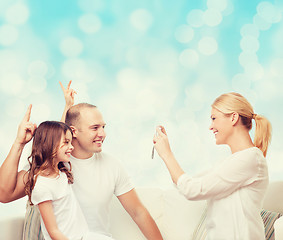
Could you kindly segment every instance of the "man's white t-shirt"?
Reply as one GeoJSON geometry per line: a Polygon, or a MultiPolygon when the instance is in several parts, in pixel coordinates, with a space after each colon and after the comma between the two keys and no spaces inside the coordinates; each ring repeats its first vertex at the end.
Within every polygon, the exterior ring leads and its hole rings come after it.
{"type": "Polygon", "coordinates": [[[90,231],[103,234],[108,236],[112,236],[109,232],[109,210],[110,202],[114,194],[115,196],[119,196],[132,190],[134,187],[127,174],[119,162],[110,155],[103,153],[97,153],[88,159],[78,159],[71,156],[70,160],[72,167],[72,171],[74,178],[74,182],[72,185],[73,190],[82,210],[88,225],[90,231]]]}
{"type": "Polygon", "coordinates": [[[199,200],[208,199],[208,206],[206,223],[207,233],[207,239],[228,240],[264,240],[265,238],[263,221],[260,215],[264,196],[269,182],[267,163],[261,151],[258,148],[255,147],[236,152],[226,159],[218,166],[202,175],[191,177],[185,174],[179,177],[177,185],[181,193],[191,200],[199,200]]]}

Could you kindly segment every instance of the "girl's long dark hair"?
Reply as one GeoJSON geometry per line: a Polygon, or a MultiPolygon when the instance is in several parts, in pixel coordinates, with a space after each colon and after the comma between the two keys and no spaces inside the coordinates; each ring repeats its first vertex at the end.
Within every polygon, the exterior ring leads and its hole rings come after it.
{"type": "MultiPolygon", "coordinates": [[[[28,196],[30,202],[32,205],[31,198],[31,194],[35,184],[37,178],[40,173],[50,167],[55,171],[57,171],[57,167],[54,162],[60,142],[62,135],[67,133],[68,130],[72,133],[72,129],[63,122],[51,121],[45,121],[40,124],[36,130],[34,135],[31,154],[28,159],[30,165],[30,169],[28,171],[28,179],[25,185],[25,192],[28,196]]],[[[73,183],[73,176],[71,172],[71,162],[69,168],[63,162],[59,162],[58,169],[66,174],[70,184],[73,183]]]]}

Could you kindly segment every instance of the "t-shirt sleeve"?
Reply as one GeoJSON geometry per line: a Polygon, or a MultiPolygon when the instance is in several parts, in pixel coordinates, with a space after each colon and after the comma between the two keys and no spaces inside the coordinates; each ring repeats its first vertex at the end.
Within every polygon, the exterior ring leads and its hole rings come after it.
{"type": "Polygon", "coordinates": [[[53,200],[52,194],[50,190],[45,186],[39,182],[36,182],[36,183],[31,195],[31,200],[34,205],[38,205],[40,203],[46,201],[53,200]]]}
{"type": "Polygon", "coordinates": [[[123,167],[118,161],[116,167],[117,172],[115,188],[114,192],[115,196],[119,196],[123,194],[128,192],[134,188],[134,184],[132,182],[126,171],[123,167]]]}
{"type": "Polygon", "coordinates": [[[200,177],[191,177],[186,174],[181,175],[177,182],[177,187],[183,195],[187,198],[191,200],[218,199],[223,198],[229,195],[241,187],[248,185],[255,181],[257,178],[259,165],[255,156],[249,154],[236,158],[231,161],[227,161],[211,171],[204,175],[200,177]]]}

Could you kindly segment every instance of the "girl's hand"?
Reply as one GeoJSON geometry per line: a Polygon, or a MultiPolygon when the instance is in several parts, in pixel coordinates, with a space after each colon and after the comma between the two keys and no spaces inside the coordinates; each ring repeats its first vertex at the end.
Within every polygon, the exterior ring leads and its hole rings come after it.
{"type": "Polygon", "coordinates": [[[63,92],[66,104],[66,107],[69,108],[74,105],[74,95],[77,94],[75,90],[71,88],[70,87],[70,86],[72,82],[72,80],[70,80],[68,84],[66,90],[63,85],[60,81],[59,81],[61,88],[63,92]]]}
{"type": "Polygon", "coordinates": [[[164,160],[166,160],[168,157],[172,157],[173,156],[168,139],[167,134],[164,127],[162,126],[158,126],[156,129],[156,134],[154,135],[153,140],[154,146],[160,157],[164,160]]]}
{"type": "Polygon", "coordinates": [[[21,145],[24,145],[29,142],[32,138],[34,134],[35,129],[37,128],[36,124],[31,123],[30,120],[31,111],[32,105],[29,105],[29,106],[25,115],[18,128],[18,130],[16,140],[15,142],[21,145]]]}

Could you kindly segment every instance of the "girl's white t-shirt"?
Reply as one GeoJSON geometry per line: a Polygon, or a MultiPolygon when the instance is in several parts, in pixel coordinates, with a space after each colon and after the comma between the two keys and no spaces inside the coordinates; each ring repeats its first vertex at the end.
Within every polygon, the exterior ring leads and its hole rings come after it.
{"type": "Polygon", "coordinates": [[[235,153],[226,159],[219,165],[214,168],[210,171],[192,178],[186,174],[179,177],[177,184],[178,190],[190,200],[208,200],[207,219],[206,218],[207,239],[228,240],[264,240],[265,238],[263,221],[260,214],[262,208],[263,200],[269,181],[267,162],[259,148],[253,147],[235,153]]]}
{"type": "MultiPolygon", "coordinates": [[[[79,205],[74,195],[70,184],[68,184],[68,180],[65,173],[60,172],[56,178],[49,178],[41,176],[38,176],[31,196],[31,200],[34,205],[37,205],[42,202],[51,200],[53,208],[54,213],[59,230],[67,237],[71,240],[76,240],[81,239],[87,233],[88,229],[87,224],[81,210],[79,205]]],[[[43,221],[41,216],[41,226],[43,234],[45,240],[52,240],[49,235],[46,229],[43,221]]]]}

